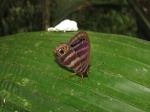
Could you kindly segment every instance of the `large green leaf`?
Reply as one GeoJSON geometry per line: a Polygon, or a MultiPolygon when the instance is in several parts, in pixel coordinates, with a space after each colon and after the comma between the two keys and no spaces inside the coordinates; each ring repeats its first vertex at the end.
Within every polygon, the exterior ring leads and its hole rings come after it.
{"type": "Polygon", "coordinates": [[[118,35],[105,34],[93,32],[87,32],[90,38],[91,42],[91,63],[89,75],[89,78],[84,78],[83,83],[80,83],[81,79],[79,76],[67,77],[71,72],[59,66],[56,62],[53,53],[53,49],[59,44],[64,42],[68,42],[77,32],[36,32],[32,33],[19,34],[0,38],[0,111],[7,112],[11,111],[22,112],[26,111],[39,112],[51,112],[55,111],[66,112],[83,111],[114,112],[135,112],[150,111],[150,42],[129,37],[118,35]]]}

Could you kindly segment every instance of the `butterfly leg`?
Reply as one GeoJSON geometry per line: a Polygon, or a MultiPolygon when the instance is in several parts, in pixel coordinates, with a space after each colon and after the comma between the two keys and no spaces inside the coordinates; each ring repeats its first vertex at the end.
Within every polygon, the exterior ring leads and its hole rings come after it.
{"type": "Polygon", "coordinates": [[[76,75],[76,73],[73,73],[69,75],[66,77],[71,77],[76,75]]]}
{"type": "Polygon", "coordinates": [[[82,73],[81,78],[81,84],[83,82],[83,78],[84,78],[82,73]]]}

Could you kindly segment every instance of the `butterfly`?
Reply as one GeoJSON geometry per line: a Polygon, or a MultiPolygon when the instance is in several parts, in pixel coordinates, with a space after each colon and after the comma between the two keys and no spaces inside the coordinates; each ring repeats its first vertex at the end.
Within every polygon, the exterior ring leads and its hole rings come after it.
{"type": "Polygon", "coordinates": [[[57,46],[54,50],[54,54],[59,64],[74,72],[74,74],[76,74],[80,76],[81,76],[81,81],[84,79],[82,78],[88,76],[89,65],[90,61],[90,41],[88,36],[86,32],[80,32],[78,33],[67,43],[63,43],[57,46]]]}

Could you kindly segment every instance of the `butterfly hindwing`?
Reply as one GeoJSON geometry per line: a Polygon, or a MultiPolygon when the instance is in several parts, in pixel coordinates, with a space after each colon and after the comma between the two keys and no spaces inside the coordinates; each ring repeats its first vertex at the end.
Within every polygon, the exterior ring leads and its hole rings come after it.
{"type": "Polygon", "coordinates": [[[57,60],[61,65],[66,67],[71,70],[75,72],[77,72],[77,66],[81,66],[81,64],[78,58],[78,56],[76,52],[67,44],[61,44],[55,48],[54,53],[57,60]]]}

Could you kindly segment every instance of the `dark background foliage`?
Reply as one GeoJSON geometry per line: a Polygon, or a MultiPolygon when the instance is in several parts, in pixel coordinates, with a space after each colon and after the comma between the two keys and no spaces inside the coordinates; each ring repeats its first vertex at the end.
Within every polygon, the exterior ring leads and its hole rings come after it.
{"type": "Polygon", "coordinates": [[[37,31],[46,30],[48,27],[57,25],[59,22],[65,19],[71,19],[77,21],[79,29],[82,30],[88,30],[107,33],[112,33],[125,35],[142,38],[143,39],[150,40],[150,22],[149,24],[150,18],[150,10],[149,5],[150,7],[150,2],[147,0],[136,0],[138,1],[130,0],[121,0],[123,1],[117,0],[74,0],[42,0],[44,1],[36,0],[24,0],[20,1],[12,0],[1,0],[0,3],[0,36],[8,35],[17,33],[22,32],[37,31]]]}

